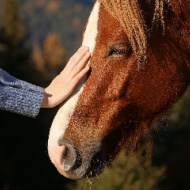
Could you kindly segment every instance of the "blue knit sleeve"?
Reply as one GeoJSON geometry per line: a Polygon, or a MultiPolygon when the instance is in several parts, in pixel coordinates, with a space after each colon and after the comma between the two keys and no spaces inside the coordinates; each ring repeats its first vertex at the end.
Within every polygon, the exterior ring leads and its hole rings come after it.
{"type": "Polygon", "coordinates": [[[4,70],[0,69],[0,109],[10,111],[24,115],[32,117],[35,117],[39,112],[44,96],[45,93],[43,88],[36,86],[21,80],[17,79],[6,72],[4,70]]]}

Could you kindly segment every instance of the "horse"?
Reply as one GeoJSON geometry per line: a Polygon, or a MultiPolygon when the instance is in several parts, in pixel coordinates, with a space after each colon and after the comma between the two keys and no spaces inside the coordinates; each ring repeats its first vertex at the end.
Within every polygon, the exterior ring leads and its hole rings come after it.
{"type": "Polygon", "coordinates": [[[89,18],[84,30],[82,40],[83,45],[90,47],[91,57],[88,63],[91,69],[86,78],[82,80],[73,93],[66,101],[62,103],[55,117],[50,130],[48,145],[48,150],[50,158],[52,162],[60,173],[68,178],[76,180],[88,177],[94,177],[100,175],[104,170],[113,161],[124,146],[128,144],[133,150],[137,145],[140,138],[143,133],[149,133],[153,121],[161,114],[167,111],[173,104],[177,102],[187,89],[190,83],[190,1],[184,0],[96,0],[89,18]]]}

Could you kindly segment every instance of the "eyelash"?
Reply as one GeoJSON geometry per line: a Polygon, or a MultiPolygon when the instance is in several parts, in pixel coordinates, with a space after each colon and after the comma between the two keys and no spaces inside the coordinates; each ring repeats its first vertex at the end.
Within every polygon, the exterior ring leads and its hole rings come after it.
{"type": "Polygon", "coordinates": [[[111,49],[109,53],[108,52],[108,56],[110,56],[117,55],[115,56],[120,55],[124,55],[130,53],[130,49],[132,48],[128,47],[123,47],[125,48],[121,47],[123,48],[115,48],[111,49]]]}

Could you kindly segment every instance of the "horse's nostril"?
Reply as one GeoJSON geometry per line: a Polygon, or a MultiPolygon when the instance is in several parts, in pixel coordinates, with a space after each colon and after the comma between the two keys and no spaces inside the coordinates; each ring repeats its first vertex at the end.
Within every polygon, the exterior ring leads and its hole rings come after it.
{"type": "Polygon", "coordinates": [[[73,145],[68,141],[64,139],[60,139],[58,143],[59,143],[60,146],[65,146],[65,150],[63,154],[64,165],[63,166],[63,170],[67,172],[71,170],[75,170],[76,169],[82,165],[82,160],[80,155],[79,152],[74,145],[73,145]]]}

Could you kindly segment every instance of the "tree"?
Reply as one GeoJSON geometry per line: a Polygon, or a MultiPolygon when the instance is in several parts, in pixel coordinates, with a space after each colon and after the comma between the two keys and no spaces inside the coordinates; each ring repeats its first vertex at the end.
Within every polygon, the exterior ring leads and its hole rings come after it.
{"type": "Polygon", "coordinates": [[[0,56],[1,60],[0,67],[5,69],[11,73],[17,75],[17,76],[21,75],[21,70],[22,70],[27,59],[28,59],[29,51],[28,49],[24,47],[24,43],[26,38],[27,30],[24,24],[24,21],[20,18],[18,13],[19,9],[19,1],[17,0],[2,0],[2,7],[1,5],[2,16],[0,22],[1,22],[0,31],[0,56]]]}
{"type": "Polygon", "coordinates": [[[50,80],[58,74],[64,67],[66,63],[66,57],[67,53],[66,50],[61,43],[61,40],[59,35],[55,33],[49,33],[43,42],[42,48],[40,48],[40,45],[36,43],[33,49],[31,57],[32,63],[32,64],[35,68],[37,72],[41,73],[41,76],[43,76],[43,80],[50,80]]]}
{"type": "Polygon", "coordinates": [[[63,64],[65,60],[66,52],[65,47],[64,49],[61,43],[61,39],[60,36],[54,33],[51,33],[47,35],[46,39],[45,39],[43,44],[44,52],[44,57],[46,64],[49,69],[55,69],[57,67],[63,66],[63,64]]]}

